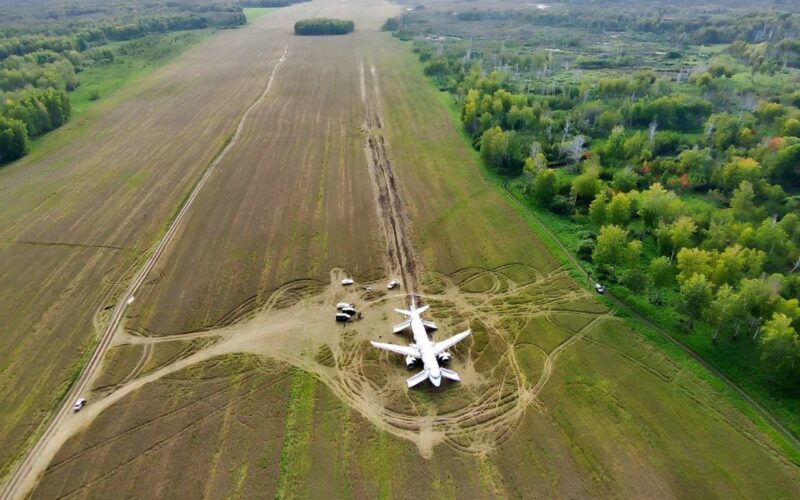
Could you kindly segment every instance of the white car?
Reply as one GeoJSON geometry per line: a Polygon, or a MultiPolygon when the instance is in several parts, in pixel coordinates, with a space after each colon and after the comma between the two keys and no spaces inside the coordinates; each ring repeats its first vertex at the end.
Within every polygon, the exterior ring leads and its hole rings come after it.
{"type": "Polygon", "coordinates": [[[391,290],[395,288],[399,285],[399,283],[398,281],[393,279],[393,280],[390,281],[387,286],[387,289],[391,290]]]}
{"type": "Polygon", "coordinates": [[[73,411],[76,412],[80,411],[86,403],[86,399],[82,398],[80,398],[74,403],[73,407],[73,411]]]}
{"type": "Polygon", "coordinates": [[[594,287],[598,294],[603,294],[605,293],[605,289],[601,284],[597,283],[596,283],[594,287]]]}
{"type": "Polygon", "coordinates": [[[354,280],[350,278],[346,278],[341,281],[341,284],[344,286],[354,285],[354,280]]]}
{"type": "Polygon", "coordinates": [[[352,308],[353,306],[353,305],[348,303],[342,302],[338,303],[337,302],[336,308],[339,310],[347,308],[352,308]]]}

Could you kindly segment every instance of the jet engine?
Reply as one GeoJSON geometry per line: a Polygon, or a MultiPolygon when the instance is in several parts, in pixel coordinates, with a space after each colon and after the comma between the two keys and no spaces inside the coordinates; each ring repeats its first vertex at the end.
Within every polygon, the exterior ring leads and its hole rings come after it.
{"type": "Polygon", "coordinates": [[[405,359],[405,363],[408,369],[409,369],[413,368],[416,364],[418,359],[412,356],[406,356],[405,359]]]}
{"type": "Polygon", "coordinates": [[[448,352],[441,352],[437,357],[440,364],[448,364],[452,358],[452,355],[448,352]]]}

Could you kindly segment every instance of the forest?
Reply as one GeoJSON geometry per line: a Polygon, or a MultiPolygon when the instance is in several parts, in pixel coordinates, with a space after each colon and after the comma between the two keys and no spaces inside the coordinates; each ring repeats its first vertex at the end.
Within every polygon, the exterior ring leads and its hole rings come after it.
{"type": "Polygon", "coordinates": [[[354,22],[350,20],[345,20],[321,18],[314,18],[297,21],[294,26],[294,32],[299,35],[340,35],[349,33],[354,30],[354,22]]]}
{"type": "Polygon", "coordinates": [[[52,6],[50,10],[39,11],[27,6],[9,7],[13,15],[0,22],[0,164],[19,158],[28,150],[30,140],[62,125],[70,118],[71,108],[68,94],[80,85],[80,73],[89,66],[113,63],[116,56],[125,51],[124,43],[148,36],[178,31],[236,27],[246,22],[241,7],[227,4],[200,4],[188,2],[173,2],[163,5],[142,2],[131,9],[130,3],[98,2],[81,8],[52,6]]]}
{"type": "Polygon", "coordinates": [[[452,96],[461,125],[486,165],[531,206],[592,274],[627,304],[673,332],[722,371],[785,407],[792,407],[800,394],[800,121],[800,15],[787,10],[719,10],[712,15],[670,15],[657,6],[652,9],[583,9],[468,10],[456,13],[409,12],[387,21],[384,28],[403,40],[411,40],[427,75],[452,96]]]}

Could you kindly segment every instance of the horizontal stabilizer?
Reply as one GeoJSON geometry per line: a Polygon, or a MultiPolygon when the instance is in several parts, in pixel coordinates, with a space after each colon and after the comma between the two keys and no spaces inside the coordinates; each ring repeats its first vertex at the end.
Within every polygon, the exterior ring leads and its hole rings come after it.
{"type": "Polygon", "coordinates": [[[434,322],[423,320],[422,322],[426,329],[433,330],[437,330],[438,328],[434,322]]]}
{"type": "Polygon", "coordinates": [[[395,311],[406,316],[411,316],[411,312],[407,310],[397,309],[396,307],[395,311]]]}
{"type": "Polygon", "coordinates": [[[399,333],[408,328],[411,326],[411,320],[395,325],[393,329],[393,333],[399,333]]]}
{"type": "Polygon", "coordinates": [[[415,358],[420,358],[421,356],[419,349],[415,347],[407,346],[402,346],[394,344],[382,343],[371,341],[370,343],[376,348],[385,350],[399,354],[407,356],[411,356],[415,358]]]}
{"type": "Polygon", "coordinates": [[[409,388],[413,387],[424,381],[428,379],[428,370],[426,369],[407,379],[407,384],[409,388]]]}
{"type": "Polygon", "coordinates": [[[428,305],[426,305],[420,308],[416,309],[415,308],[415,312],[420,315],[427,311],[428,310],[430,306],[428,305]]]}
{"type": "Polygon", "coordinates": [[[443,377],[456,381],[460,381],[460,377],[458,373],[452,370],[451,370],[444,368],[440,368],[441,373],[443,377]]]}
{"type": "Polygon", "coordinates": [[[460,333],[442,341],[435,344],[434,347],[434,354],[439,354],[443,352],[459,342],[471,334],[471,329],[468,329],[467,331],[460,333]]]}

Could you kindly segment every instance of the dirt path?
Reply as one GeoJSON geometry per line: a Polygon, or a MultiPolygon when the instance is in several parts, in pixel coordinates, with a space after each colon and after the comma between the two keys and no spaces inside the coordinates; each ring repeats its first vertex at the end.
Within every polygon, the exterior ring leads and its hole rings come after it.
{"type": "MultiPolygon", "coordinates": [[[[649,328],[655,331],[678,347],[726,385],[752,406],[761,417],[772,425],[796,450],[800,452],[800,440],[790,431],[770,412],[756,401],[743,389],[686,345],[667,331],[630,307],[610,292],[606,292],[605,297],[614,305],[649,328]]],[[[587,280],[592,281],[588,273],[554,233],[542,223],[538,219],[526,206],[519,201],[515,195],[508,187],[510,179],[503,182],[502,186],[508,198],[526,213],[530,214],[540,230],[548,235],[558,246],[576,270],[584,276],[587,280]]]]}
{"type": "Polygon", "coordinates": [[[38,441],[10,477],[4,488],[0,498],[9,499],[21,497],[31,489],[36,479],[44,470],[65,440],[62,429],[64,421],[70,416],[73,402],[87,391],[89,381],[93,378],[103,359],[121,322],[127,308],[133,301],[136,293],[172,239],[203,186],[226,155],[237,143],[250,113],[267,95],[272,85],[275,74],[288,55],[288,43],[282,55],[274,66],[267,84],[262,93],[243,114],[232,138],[206,169],[175,217],[145,263],[141,267],[117,303],[94,352],[78,378],[65,398],[63,403],[38,441]]]}
{"type": "Polygon", "coordinates": [[[420,282],[421,268],[411,243],[407,210],[400,195],[383,130],[381,115],[380,90],[376,68],[371,66],[368,77],[362,60],[360,66],[360,88],[362,99],[366,102],[367,115],[364,126],[367,139],[365,150],[378,203],[378,210],[387,246],[387,266],[390,276],[401,276],[404,290],[414,292],[418,290],[420,282]],[[372,86],[367,85],[367,78],[371,80],[372,86]]]}

